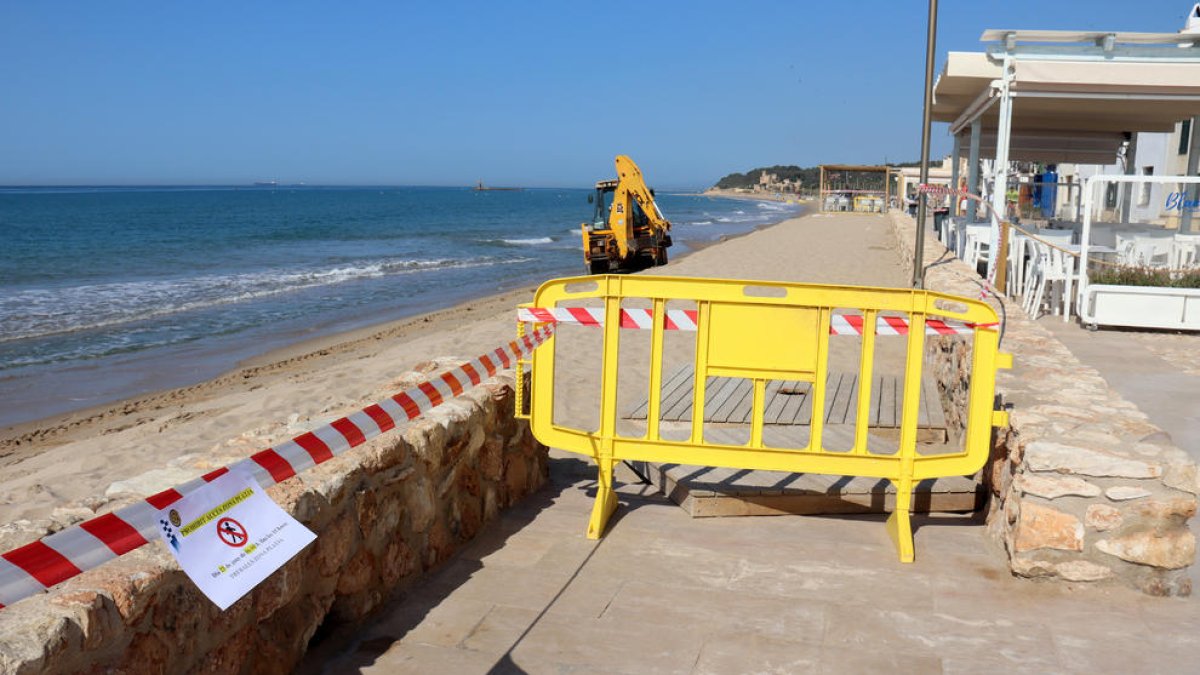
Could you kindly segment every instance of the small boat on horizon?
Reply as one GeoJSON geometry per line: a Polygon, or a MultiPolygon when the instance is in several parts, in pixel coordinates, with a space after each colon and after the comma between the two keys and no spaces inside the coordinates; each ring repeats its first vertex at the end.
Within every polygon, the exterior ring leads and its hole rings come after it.
{"type": "Polygon", "coordinates": [[[519,187],[493,187],[485,186],[483,182],[479,181],[476,187],[473,188],[474,191],[519,191],[523,189],[519,187]]]}

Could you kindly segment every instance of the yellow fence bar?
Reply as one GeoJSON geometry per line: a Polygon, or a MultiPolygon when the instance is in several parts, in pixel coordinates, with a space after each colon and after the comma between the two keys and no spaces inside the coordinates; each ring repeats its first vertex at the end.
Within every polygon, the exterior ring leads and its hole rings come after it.
{"type": "MultiPolygon", "coordinates": [[[[552,337],[532,356],[530,422],[533,433],[543,444],[593,457],[599,468],[596,499],[588,527],[588,537],[599,538],[617,503],[612,483],[615,462],[627,460],[885,478],[897,487],[896,505],[886,525],[903,562],[914,560],[910,514],[914,484],[926,478],[968,475],[981,468],[988,455],[992,425],[1005,423],[1005,414],[993,410],[996,368],[1009,366],[1012,358],[998,352],[997,313],[983,301],[920,290],[725,280],[611,275],[552,280],[539,287],[532,305],[542,309],[603,303],[604,324],[589,330],[603,330],[599,430],[575,429],[554,419],[554,377],[556,357],[579,361],[598,357],[594,354],[556,354],[558,337],[552,337]],[[973,355],[963,449],[955,453],[920,455],[916,448],[927,318],[935,317],[979,325],[973,335],[951,338],[971,340],[973,355]],[[897,452],[887,454],[874,452],[867,446],[877,320],[883,315],[904,318],[908,325],[897,452]],[[831,317],[839,311],[863,315],[853,447],[846,451],[831,451],[824,444],[831,317]],[[694,302],[696,322],[691,421],[687,440],[663,440],[661,427],[664,345],[669,302],[694,302]],[[618,433],[618,393],[625,368],[619,362],[622,303],[629,299],[649,300],[652,310],[647,426],[644,433],[629,437],[618,433]],[[798,448],[767,447],[763,440],[767,384],[772,381],[807,381],[811,411],[808,441],[798,448]],[[752,388],[749,440],[743,444],[718,443],[705,438],[705,409],[708,377],[748,379],[752,388]]],[[[518,391],[523,383],[523,372],[518,373],[518,391]]]]}

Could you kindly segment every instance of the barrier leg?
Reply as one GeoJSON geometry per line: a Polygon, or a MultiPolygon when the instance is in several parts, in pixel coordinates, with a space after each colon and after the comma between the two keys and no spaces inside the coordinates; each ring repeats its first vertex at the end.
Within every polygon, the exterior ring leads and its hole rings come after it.
{"type": "Polygon", "coordinates": [[[602,458],[597,461],[599,467],[596,496],[586,536],[590,539],[599,539],[611,514],[616,510],[617,500],[613,486],[613,477],[615,461],[610,458],[602,458]]]}
{"type": "Polygon", "coordinates": [[[887,530],[897,549],[901,563],[910,563],[914,561],[914,547],[910,517],[912,490],[912,479],[905,478],[892,482],[897,487],[895,508],[887,521],[887,530]]]}

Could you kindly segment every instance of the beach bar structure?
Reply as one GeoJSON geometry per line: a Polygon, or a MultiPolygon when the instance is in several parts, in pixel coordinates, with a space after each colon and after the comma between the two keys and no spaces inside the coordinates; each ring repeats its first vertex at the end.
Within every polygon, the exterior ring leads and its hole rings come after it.
{"type": "Polygon", "coordinates": [[[878,213],[886,213],[891,195],[891,183],[888,166],[838,165],[819,165],[820,175],[818,201],[818,209],[823,212],[832,211],[878,213]]]}
{"type": "MultiPolygon", "coordinates": [[[[955,172],[965,151],[968,158],[967,190],[980,195],[980,159],[994,159],[989,201],[995,213],[1005,215],[1010,161],[1111,165],[1118,161],[1120,148],[1127,146],[1126,156],[1133,158],[1137,132],[1169,132],[1180,122],[1190,119],[1195,130],[1200,120],[1200,33],[1077,32],[1030,30],[986,30],[980,40],[987,44],[985,52],[950,52],[935,86],[932,119],[950,124],[955,172]]],[[[997,263],[999,225],[993,217],[988,262],[989,274],[997,263]]],[[[1196,174],[1200,132],[1192,134],[1188,174],[1196,174]]],[[[1124,173],[1132,175],[1136,167],[1127,160],[1124,173]]],[[[973,202],[968,208],[968,219],[977,216],[973,202]]]]}

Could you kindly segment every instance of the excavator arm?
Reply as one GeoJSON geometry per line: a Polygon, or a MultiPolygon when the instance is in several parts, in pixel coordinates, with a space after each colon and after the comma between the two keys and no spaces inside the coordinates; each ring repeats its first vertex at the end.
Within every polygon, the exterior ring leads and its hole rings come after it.
{"type": "Polygon", "coordinates": [[[670,224],[662,214],[643,178],[639,168],[629,156],[619,155],[614,159],[619,180],[610,211],[608,224],[614,235],[620,257],[624,259],[628,257],[632,250],[636,250],[635,214],[634,203],[646,218],[651,231],[664,235],[670,231],[670,224]]]}

